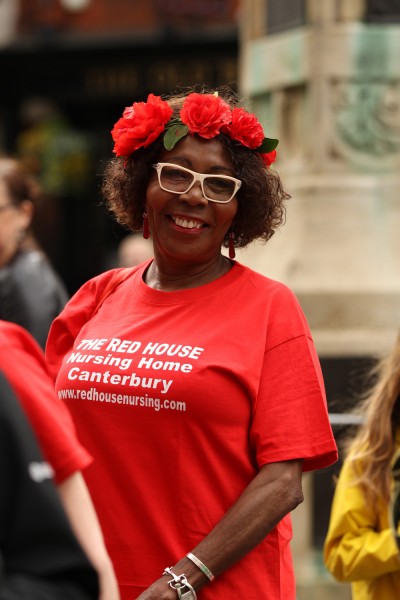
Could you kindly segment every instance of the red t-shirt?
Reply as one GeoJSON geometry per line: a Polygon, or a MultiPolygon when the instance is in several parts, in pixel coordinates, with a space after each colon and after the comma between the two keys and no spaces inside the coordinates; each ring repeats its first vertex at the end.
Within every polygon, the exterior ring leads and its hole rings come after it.
{"type": "MultiPolygon", "coordinates": [[[[209,533],[257,473],[261,464],[303,458],[305,470],[325,467],[336,460],[337,452],[328,417],[320,366],[305,318],[291,290],[237,263],[222,277],[202,287],[167,293],[148,287],[142,279],[146,264],[136,269],[103,303],[91,320],[91,315],[113,273],[107,272],[86,283],[75,295],[53,325],[47,345],[48,364],[56,377],[57,394],[69,404],[80,439],[96,459],[85,474],[117,573],[123,600],[136,597],[162,574],[164,568],[175,563],[209,533]]],[[[200,593],[200,598],[294,600],[295,588],[290,548],[291,524],[287,515],[260,545],[200,593]]]]}
{"type": "Polygon", "coordinates": [[[73,473],[86,467],[92,460],[90,455],[78,442],[74,426],[65,404],[57,399],[52,380],[48,373],[44,358],[43,352],[31,335],[24,329],[18,325],[0,320],[0,369],[3,373],[14,390],[35,433],[44,456],[54,470],[54,477],[57,482],[61,482],[73,473]]]}

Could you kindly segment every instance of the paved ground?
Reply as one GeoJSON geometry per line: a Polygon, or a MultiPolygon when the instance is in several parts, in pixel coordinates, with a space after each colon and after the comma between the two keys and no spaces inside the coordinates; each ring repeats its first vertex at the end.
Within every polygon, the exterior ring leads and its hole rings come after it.
{"type": "Polygon", "coordinates": [[[297,596],[298,600],[351,600],[351,592],[350,585],[333,582],[319,581],[309,582],[305,584],[298,583],[297,588],[297,596]]]}

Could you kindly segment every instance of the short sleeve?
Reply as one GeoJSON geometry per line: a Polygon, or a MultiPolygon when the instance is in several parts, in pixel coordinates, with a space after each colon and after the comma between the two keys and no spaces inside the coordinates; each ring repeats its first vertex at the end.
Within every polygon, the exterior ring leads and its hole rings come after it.
{"type": "Polygon", "coordinates": [[[91,456],[78,441],[70,413],[64,403],[57,398],[52,381],[46,368],[43,353],[37,343],[24,329],[13,323],[5,323],[0,330],[0,360],[2,369],[14,392],[17,396],[36,435],[42,451],[46,459],[51,465],[55,473],[55,480],[59,483],[75,472],[84,468],[92,462],[91,456]]]}
{"type": "Polygon", "coordinates": [[[258,395],[251,430],[251,436],[259,466],[265,463],[296,459],[303,459],[303,470],[308,471],[328,466],[337,460],[337,448],[329,421],[324,385],[318,357],[312,340],[306,333],[287,340],[267,350],[265,356],[258,395]]]}

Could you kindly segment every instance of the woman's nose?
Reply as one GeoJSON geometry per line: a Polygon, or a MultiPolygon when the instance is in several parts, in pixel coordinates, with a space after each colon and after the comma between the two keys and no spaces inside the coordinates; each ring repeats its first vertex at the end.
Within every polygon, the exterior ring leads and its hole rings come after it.
{"type": "Polygon", "coordinates": [[[203,204],[207,205],[208,201],[204,196],[202,189],[201,182],[197,180],[192,187],[186,192],[181,195],[181,199],[187,202],[192,205],[203,204]]]}

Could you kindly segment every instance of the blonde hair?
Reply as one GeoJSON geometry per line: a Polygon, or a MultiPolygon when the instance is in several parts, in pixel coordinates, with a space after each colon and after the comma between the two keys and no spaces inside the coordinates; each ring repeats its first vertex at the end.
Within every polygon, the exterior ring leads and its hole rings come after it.
{"type": "Polygon", "coordinates": [[[352,462],[354,473],[354,480],[350,483],[360,485],[369,501],[375,502],[381,496],[385,501],[389,502],[391,487],[391,463],[395,450],[395,436],[400,424],[400,333],[395,344],[389,353],[377,362],[371,373],[373,381],[357,410],[363,417],[363,421],[355,436],[347,442],[346,447],[348,458],[352,462]]]}

